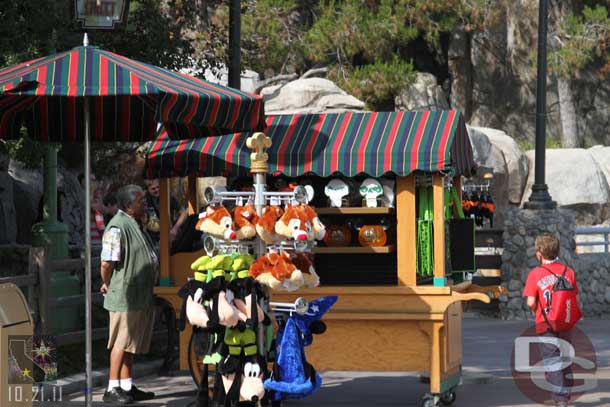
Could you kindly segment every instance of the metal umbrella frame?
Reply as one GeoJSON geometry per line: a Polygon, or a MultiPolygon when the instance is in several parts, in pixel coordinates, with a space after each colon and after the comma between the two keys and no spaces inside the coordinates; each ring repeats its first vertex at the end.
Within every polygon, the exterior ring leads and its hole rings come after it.
{"type": "Polygon", "coordinates": [[[52,55],[5,68],[0,70],[0,138],[13,138],[17,136],[22,125],[26,126],[32,138],[47,142],[84,141],[85,170],[85,250],[86,346],[86,404],[91,405],[92,392],[91,275],[91,261],[90,142],[92,138],[99,141],[142,141],[155,139],[157,127],[163,123],[173,138],[190,138],[228,134],[240,131],[262,130],[265,126],[264,105],[261,97],[207,82],[182,74],[132,60],[110,52],[90,47],[85,33],[83,46],[67,52],[52,55]]]}

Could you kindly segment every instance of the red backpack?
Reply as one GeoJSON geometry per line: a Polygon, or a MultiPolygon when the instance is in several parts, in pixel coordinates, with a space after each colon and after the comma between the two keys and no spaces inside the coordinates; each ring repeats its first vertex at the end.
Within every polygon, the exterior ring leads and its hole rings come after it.
{"type": "Polygon", "coordinates": [[[582,317],[582,313],[579,306],[575,289],[565,277],[568,267],[565,266],[563,273],[560,277],[546,267],[542,267],[556,277],[557,280],[551,291],[551,297],[547,299],[548,311],[547,313],[543,307],[542,313],[552,332],[556,333],[559,332],[570,331],[582,317]]]}

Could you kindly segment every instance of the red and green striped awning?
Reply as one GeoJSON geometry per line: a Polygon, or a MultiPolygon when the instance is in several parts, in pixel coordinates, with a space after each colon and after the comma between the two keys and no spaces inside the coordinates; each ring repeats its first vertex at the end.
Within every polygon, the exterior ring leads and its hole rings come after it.
{"type": "Polygon", "coordinates": [[[0,70],[0,138],[16,137],[23,123],[29,128],[31,137],[42,141],[76,141],[84,139],[84,98],[89,98],[91,115],[91,139],[95,141],[141,141],[154,139],[158,122],[163,122],[174,138],[201,137],[247,131],[263,130],[265,125],[263,101],[261,97],[133,60],[89,45],[9,67],[0,70]]]}
{"type": "MultiPolygon", "coordinates": [[[[304,114],[268,116],[266,134],[272,138],[272,146],[268,151],[270,172],[284,174],[291,177],[313,173],[320,176],[329,176],[337,173],[352,176],[363,173],[376,177],[388,173],[404,176],[416,171],[431,172],[445,171],[470,176],[475,166],[471,146],[463,118],[458,110],[442,111],[400,112],[352,112],[325,114],[304,114]]],[[[246,140],[250,133],[241,133],[225,137],[194,140],[171,140],[163,134],[152,144],[147,157],[146,173],[149,178],[195,175],[200,176],[231,175],[248,175],[250,165],[250,151],[246,146],[246,140]]]]}

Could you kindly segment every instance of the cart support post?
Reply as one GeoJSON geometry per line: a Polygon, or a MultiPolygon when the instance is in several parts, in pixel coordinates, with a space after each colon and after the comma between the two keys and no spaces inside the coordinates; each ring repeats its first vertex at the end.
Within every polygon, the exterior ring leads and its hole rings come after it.
{"type": "Polygon", "coordinates": [[[188,175],[188,214],[191,215],[196,214],[198,211],[197,186],[197,176],[193,175],[188,175]]]}
{"type": "Polygon", "coordinates": [[[433,224],[434,246],[434,278],[433,280],[434,286],[445,286],[445,237],[444,214],[444,191],[443,178],[442,174],[433,174],[433,195],[434,217],[433,224]]]}
{"type": "Polygon", "coordinates": [[[441,393],[441,357],[442,353],[441,344],[441,336],[440,332],[444,325],[440,322],[435,322],[432,324],[431,335],[431,356],[430,363],[431,361],[430,370],[430,390],[432,394],[436,394],[441,393]]]}
{"type": "Polygon", "coordinates": [[[416,226],[414,220],[416,217],[416,201],[415,178],[414,173],[404,177],[397,177],[396,211],[397,223],[397,267],[398,285],[412,286],[416,286],[416,226]]]}
{"type": "Polygon", "coordinates": [[[159,180],[160,190],[160,202],[159,206],[160,216],[160,279],[159,286],[171,286],[170,269],[170,257],[169,228],[170,210],[169,203],[170,199],[169,188],[169,178],[162,178],[159,180]]]}

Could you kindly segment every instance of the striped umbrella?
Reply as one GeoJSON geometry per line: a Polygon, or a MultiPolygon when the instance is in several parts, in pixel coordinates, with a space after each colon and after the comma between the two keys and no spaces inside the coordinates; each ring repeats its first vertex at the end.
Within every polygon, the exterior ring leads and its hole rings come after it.
{"type": "MultiPolygon", "coordinates": [[[[50,142],[65,142],[84,141],[85,161],[85,196],[90,197],[90,140],[101,141],[142,141],[155,138],[156,123],[164,123],[172,137],[183,138],[200,137],[263,129],[265,125],[263,102],[261,97],[210,83],[185,75],[129,59],[111,52],[88,46],[88,41],[85,33],[84,47],[30,61],[0,70],[0,138],[15,138],[23,124],[27,127],[29,135],[34,139],[50,142]]],[[[90,406],[92,381],[91,314],[91,282],[90,201],[86,198],[85,219],[86,353],[86,375],[87,379],[86,402],[90,406]]]]}
{"type": "Polygon", "coordinates": [[[84,140],[84,100],[89,99],[91,115],[90,130],[93,141],[143,141],[153,139],[157,123],[164,122],[172,137],[183,138],[200,137],[261,129],[265,127],[263,102],[261,97],[207,82],[185,75],[136,61],[95,47],[83,46],[64,52],[5,68],[0,70],[0,139],[18,136],[22,124],[27,125],[31,137],[38,140],[59,142],[84,140]]]}

